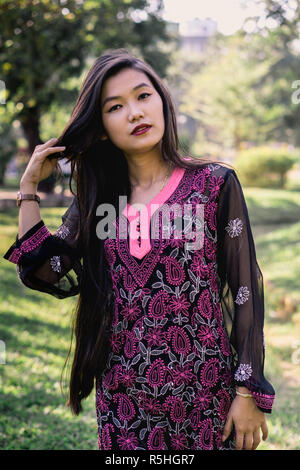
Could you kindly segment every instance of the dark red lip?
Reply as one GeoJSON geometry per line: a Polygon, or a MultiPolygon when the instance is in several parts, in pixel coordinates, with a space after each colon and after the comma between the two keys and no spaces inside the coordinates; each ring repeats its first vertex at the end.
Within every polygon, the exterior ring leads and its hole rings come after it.
{"type": "Polygon", "coordinates": [[[131,134],[134,134],[135,133],[142,128],[149,128],[152,126],[146,123],[143,123],[135,127],[131,134]]]}

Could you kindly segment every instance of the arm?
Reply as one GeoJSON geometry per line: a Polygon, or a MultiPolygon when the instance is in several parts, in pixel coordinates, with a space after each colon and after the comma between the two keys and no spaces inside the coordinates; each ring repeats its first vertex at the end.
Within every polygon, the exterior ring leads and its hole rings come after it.
{"type": "MultiPolygon", "coordinates": [[[[41,219],[40,210],[39,205],[37,201],[27,200],[23,200],[19,209],[19,226],[18,237],[20,238],[31,228],[38,223],[41,219]]],[[[37,191],[37,187],[34,185],[22,184],[21,182],[20,187],[20,191],[24,194],[35,194],[37,191]]]]}
{"type": "MultiPolygon", "coordinates": [[[[76,196],[71,205],[62,218],[63,223],[56,232],[52,235],[41,218],[39,207],[37,201],[22,201],[19,214],[19,232],[14,243],[3,257],[17,265],[17,273],[22,283],[32,289],[48,293],[59,298],[64,298],[78,293],[82,271],[81,260],[79,211],[76,196]],[[72,269],[76,275],[70,273],[72,269]]],[[[44,144],[36,146],[22,177],[20,185],[21,193],[35,193],[39,182],[51,174],[56,164],[56,159],[50,160],[48,156],[66,148],[53,146],[58,139],[51,139],[44,144]]]]}
{"type": "Polygon", "coordinates": [[[221,303],[235,359],[234,364],[234,382],[241,392],[249,391],[254,399],[237,396],[234,401],[244,408],[253,405],[251,409],[259,412],[256,416],[266,413],[271,413],[275,392],[272,386],[264,376],[264,367],[265,351],[263,334],[264,316],[264,302],[263,277],[257,262],[254,242],[245,200],[241,186],[237,176],[233,170],[228,170],[220,195],[217,214],[218,230],[218,270],[222,285],[221,294],[222,292],[221,303]]]}
{"type": "MultiPolygon", "coordinates": [[[[17,265],[17,271],[20,281],[26,286],[32,289],[47,293],[58,298],[65,298],[79,293],[80,283],[82,272],[82,265],[81,263],[82,253],[80,241],[80,233],[79,212],[77,200],[75,196],[71,205],[62,217],[62,224],[54,234],[49,231],[42,219],[38,221],[21,236],[21,238],[17,235],[16,240],[5,254],[4,258],[17,265]]],[[[38,206],[38,203],[34,201],[25,201],[25,204],[31,203],[38,206]]],[[[19,233],[22,233],[22,226],[20,226],[19,233]]],[[[35,212],[40,212],[38,207],[35,212]]]]}

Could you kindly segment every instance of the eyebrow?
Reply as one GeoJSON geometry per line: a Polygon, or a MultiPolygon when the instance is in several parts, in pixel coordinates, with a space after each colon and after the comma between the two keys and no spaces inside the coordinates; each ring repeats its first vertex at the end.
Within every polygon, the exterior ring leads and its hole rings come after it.
{"type": "MultiPolygon", "coordinates": [[[[120,96],[110,96],[112,97],[107,97],[104,101],[102,105],[103,108],[107,102],[113,100],[123,98],[120,96]]],[[[146,87],[150,88],[150,85],[146,83],[142,82],[133,88],[132,91],[134,91],[142,87],[146,87]]]]}

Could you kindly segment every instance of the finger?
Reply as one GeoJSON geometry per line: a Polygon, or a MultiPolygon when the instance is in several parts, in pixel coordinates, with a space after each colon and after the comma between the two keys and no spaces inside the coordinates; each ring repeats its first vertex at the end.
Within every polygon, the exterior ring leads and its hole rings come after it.
{"type": "Polygon", "coordinates": [[[236,434],[236,450],[241,450],[243,449],[244,439],[244,433],[240,432],[237,431],[236,434]]]}
{"type": "Polygon", "coordinates": [[[52,138],[50,139],[44,143],[37,146],[39,149],[43,149],[55,144],[58,140],[57,138],[52,138]]]}
{"type": "Polygon", "coordinates": [[[260,442],[261,438],[260,440],[260,429],[258,429],[254,431],[253,436],[253,445],[252,450],[255,450],[258,446],[260,442]]]}
{"type": "Polygon", "coordinates": [[[261,426],[262,432],[263,432],[262,439],[265,440],[267,439],[268,435],[268,427],[266,422],[265,420],[261,426]]]}
{"type": "Polygon", "coordinates": [[[43,152],[50,152],[52,153],[56,151],[61,151],[65,149],[67,147],[63,146],[58,146],[60,147],[50,147],[44,150],[43,152]]]}
{"type": "Polygon", "coordinates": [[[245,434],[244,439],[244,449],[247,450],[252,450],[253,444],[253,433],[251,432],[249,432],[245,434]]]}
{"type": "Polygon", "coordinates": [[[42,157],[46,156],[50,154],[62,152],[65,148],[66,147],[51,147],[46,149],[41,152],[38,153],[38,155],[42,157]]]}
{"type": "Polygon", "coordinates": [[[227,417],[227,420],[225,424],[222,437],[222,441],[225,441],[227,439],[231,432],[233,421],[232,423],[232,418],[229,414],[227,417]]]}

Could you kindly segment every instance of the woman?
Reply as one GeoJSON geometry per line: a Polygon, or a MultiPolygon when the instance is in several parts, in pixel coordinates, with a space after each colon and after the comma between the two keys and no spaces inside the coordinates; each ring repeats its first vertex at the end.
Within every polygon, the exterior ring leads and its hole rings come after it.
{"type": "Polygon", "coordinates": [[[21,193],[35,194],[39,182],[51,174],[59,159],[67,157],[71,163],[70,187],[74,196],[72,203],[62,218],[63,223],[54,234],[50,233],[40,216],[38,201],[24,199],[20,206],[19,235],[4,257],[17,265],[19,279],[28,287],[62,298],[78,294],[75,329],[76,344],[70,380],[70,407],[78,415],[82,409],[81,401],[89,395],[96,383],[96,406],[100,450],[219,449],[256,449],[260,441],[260,429],[265,440],[268,432],[264,413],[271,413],[275,390],[264,376],[264,350],[263,333],[264,311],[263,278],[257,262],[247,209],[241,186],[234,170],[211,160],[186,158],[179,154],[175,112],[170,94],[161,80],[149,65],[122,49],[106,53],[97,59],[85,79],[70,120],[60,137],[36,147],[20,182],[21,193]],[[117,215],[108,221],[109,229],[103,237],[105,221],[103,208],[113,209],[117,215]],[[202,237],[197,247],[191,242],[200,233],[202,237]],[[171,206],[176,208],[169,213],[168,225],[164,224],[166,214],[171,206]],[[157,229],[156,237],[152,237],[152,227],[157,229]],[[76,183],[76,194],[72,189],[72,180],[76,183]],[[188,213],[182,211],[187,206],[192,210],[188,213]],[[122,196],[126,204],[119,207],[122,196]]]}

